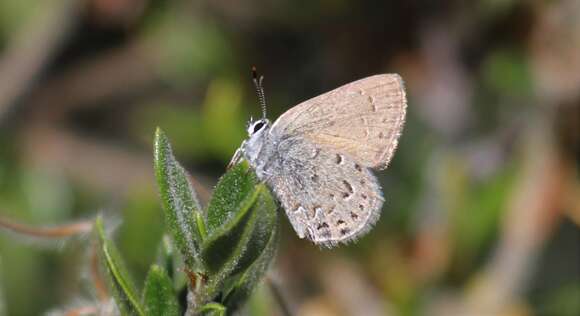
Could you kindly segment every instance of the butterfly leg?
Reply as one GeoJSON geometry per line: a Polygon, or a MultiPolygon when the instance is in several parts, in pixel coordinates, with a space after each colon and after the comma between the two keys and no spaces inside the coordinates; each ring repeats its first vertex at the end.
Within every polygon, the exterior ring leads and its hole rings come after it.
{"type": "Polygon", "coordinates": [[[239,163],[242,157],[242,152],[241,148],[238,148],[234,154],[232,158],[228,164],[226,170],[228,170],[232,168],[235,165],[239,163]]]}

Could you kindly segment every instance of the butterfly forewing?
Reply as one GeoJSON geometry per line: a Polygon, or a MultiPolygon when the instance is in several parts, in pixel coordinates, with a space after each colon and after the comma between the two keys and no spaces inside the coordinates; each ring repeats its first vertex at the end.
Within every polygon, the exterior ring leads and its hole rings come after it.
{"type": "Polygon", "coordinates": [[[407,104],[403,82],[400,76],[395,74],[385,74],[368,77],[348,84],[314,98],[301,103],[280,116],[272,126],[271,133],[282,138],[298,135],[324,147],[333,149],[347,154],[360,164],[367,167],[382,169],[386,168],[395,151],[404,124],[407,104]]]}

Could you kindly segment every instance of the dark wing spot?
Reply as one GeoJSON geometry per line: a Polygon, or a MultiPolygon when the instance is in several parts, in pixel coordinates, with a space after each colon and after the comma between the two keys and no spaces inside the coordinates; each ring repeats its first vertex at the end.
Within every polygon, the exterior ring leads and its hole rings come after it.
{"type": "Polygon", "coordinates": [[[350,229],[346,228],[344,228],[340,230],[340,234],[344,236],[345,235],[349,233],[350,231],[350,229]]]}
{"type": "Polygon", "coordinates": [[[311,176],[311,180],[314,182],[318,182],[319,178],[320,177],[316,174],[315,174],[311,176]]]}
{"type": "Polygon", "coordinates": [[[317,226],[317,230],[320,230],[324,228],[329,228],[329,225],[325,222],[322,223],[317,226]]]}
{"type": "MultiPolygon", "coordinates": [[[[350,213],[352,219],[354,220],[358,219],[359,216],[355,213],[353,212],[350,213]]],[[[362,207],[362,205],[359,205],[359,207],[362,207]]]]}
{"type": "Polygon", "coordinates": [[[361,172],[362,171],[362,167],[358,164],[356,162],[354,166],[357,171],[361,172]]]}
{"type": "Polygon", "coordinates": [[[343,183],[347,191],[343,193],[343,198],[347,198],[351,196],[354,192],[354,190],[351,184],[345,180],[343,180],[343,183]]]}
{"type": "Polygon", "coordinates": [[[346,223],[341,219],[340,218],[337,222],[337,225],[343,225],[346,223]]]}
{"type": "Polygon", "coordinates": [[[360,210],[364,210],[364,205],[360,204],[359,203],[359,208],[360,210]]]}
{"type": "Polygon", "coordinates": [[[364,199],[367,199],[369,197],[367,195],[363,193],[362,195],[361,193],[361,197],[364,199]]]}
{"type": "Polygon", "coordinates": [[[339,154],[337,154],[336,157],[336,164],[341,164],[343,160],[343,157],[339,154]]]}

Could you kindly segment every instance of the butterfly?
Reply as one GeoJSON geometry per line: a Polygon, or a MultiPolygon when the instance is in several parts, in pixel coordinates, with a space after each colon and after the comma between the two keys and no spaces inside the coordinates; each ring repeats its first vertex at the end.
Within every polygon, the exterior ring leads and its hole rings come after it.
{"type": "Polygon", "coordinates": [[[294,106],[272,123],[266,118],[265,101],[262,85],[263,76],[258,79],[254,68],[254,81],[263,112],[263,117],[256,121],[250,121],[247,131],[249,136],[235,153],[230,164],[238,163],[242,158],[247,160],[259,179],[267,184],[279,201],[299,238],[306,238],[319,245],[331,247],[357,239],[369,231],[379,218],[384,201],[381,187],[371,169],[385,170],[394,155],[405,121],[407,102],[403,80],[396,74],[383,74],[367,77],[345,85],[294,106]]]}

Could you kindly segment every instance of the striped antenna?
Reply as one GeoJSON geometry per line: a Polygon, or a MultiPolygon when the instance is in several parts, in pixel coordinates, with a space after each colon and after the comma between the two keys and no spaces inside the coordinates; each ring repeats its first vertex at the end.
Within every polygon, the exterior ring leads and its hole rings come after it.
{"type": "Polygon", "coordinates": [[[263,119],[266,119],[266,103],[265,96],[262,84],[263,80],[264,77],[260,75],[259,78],[255,66],[253,66],[252,69],[252,74],[253,80],[256,90],[260,107],[261,105],[263,119]]]}

